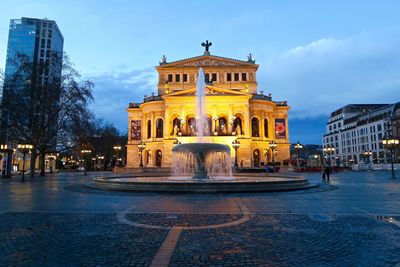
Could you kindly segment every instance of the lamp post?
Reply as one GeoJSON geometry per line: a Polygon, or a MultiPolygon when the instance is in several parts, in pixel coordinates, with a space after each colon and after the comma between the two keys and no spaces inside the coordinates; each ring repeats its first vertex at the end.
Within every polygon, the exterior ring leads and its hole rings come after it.
{"type": "Polygon", "coordinates": [[[301,167],[300,166],[300,151],[303,147],[303,145],[298,141],[296,145],[294,146],[297,153],[297,168],[301,167]]]}
{"type": "Polygon", "coordinates": [[[268,145],[272,152],[272,165],[275,166],[275,151],[277,147],[277,146],[276,142],[272,140],[272,141],[269,142],[268,145]]]}
{"type": "Polygon", "coordinates": [[[80,151],[82,152],[81,153],[83,158],[84,175],[87,175],[86,169],[86,165],[85,156],[90,154],[92,151],[88,149],[84,149],[80,151]]]}
{"type": "MultiPolygon", "coordinates": [[[[18,147],[19,151],[23,153],[23,158],[22,175],[21,182],[25,182],[25,163],[26,155],[33,147],[33,145],[27,144],[18,144],[17,149],[18,147]]],[[[31,163],[32,165],[32,162],[31,163]]]]}
{"type": "Polygon", "coordinates": [[[51,154],[48,156],[49,162],[50,173],[53,173],[53,168],[54,160],[56,160],[57,156],[53,154],[51,154]]]}
{"type": "Polygon", "coordinates": [[[139,167],[143,168],[143,156],[142,154],[144,153],[142,153],[146,146],[146,145],[142,140],[140,144],[138,144],[139,154],[140,152],[140,163],[139,167]]]}
{"type": "Polygon", "coordinates": [[[235,158],[234,167],[238,167],[237,151],[238,150],[240,146],[240,142],[236,139],[232,142],[232,147],[234,148],[235,152],[235,158]]]}
{"type": "Polygon", "coordinates": [[[118,166],[119,167],[118,161],[120,152],[122,148],[120,145],[116,145],[118,146],[114,146],[113,148],[115,151],[116,155],[116,159],[114,168],[115,170],[118,166]]]}
{"type": "Polygon", "coordinates": [[[395,147],[399,145],[400,140],[389,136],[385,136],[382,140],[382,144],[386,147],[385,148],[389,150],[391,155],[391,166],[392,178],[395,178],[394,165],[394,160],[393,156],[395,147]]]}
{"type": "MultiPolygon", "coordinates": [[[[11,170],[10,165],[12,168],[12,164],[10,164],[10,156],[9,156],[13,151],[13,149],[9,149],[7,144],[1,144],[0,147],[0,153],[4,154],[0,158],[1,159],[3,159],[2,170],[2,176],[3,178],[7,178],[11,177],[11,170]]],[[[12,160],[12,155],[11,157],[11,162],[12,160]]]]}

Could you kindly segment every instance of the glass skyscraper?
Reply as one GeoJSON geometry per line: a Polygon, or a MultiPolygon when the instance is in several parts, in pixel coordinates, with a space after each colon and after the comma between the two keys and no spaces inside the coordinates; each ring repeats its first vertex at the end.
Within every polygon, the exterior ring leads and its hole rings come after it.
{"type": "Polygon", "coordinates": [[[15,73],[15,67],[14,60],[17,54],[23,54],[29,57],[33,64],[46,63],[55,68],[59,69],[59,73],[47,70],[40,74],[41,82],[46,83],[50,79],[52,75],[61,75],[61,66],[59,62],[55,65],[51,62],[53,53],[56,53],[62,56],[64,39],[55,21],[51,20],[21,17],[21,19],[11,19],[10,22],[9,33],[5,71],[5,78],[10,77],[15,73]]]}
{"type": "MultiPolygon", "coordinates": [[[[1,95],[2,107],[0,110],[0,144],[10,144],[14,141],[12,136],[10,136],[8,128],[9,122],[9,113],[3,108],[5,103],[11,103],[11,98],[15,95],[5,92],[14,85],[8,85],[8,81],[11,81],[16,73],[19,63],[16,56],[20,54],[25,56],[31,64],[32,70],[36,78],[38,87],[54,82],[59,82],[61,77],[62,65],[63,44],[64,40],[62,35],[55,21],[46,19],[40,19],[23,17],[20,19],[11,19],[10,21],[5,72],[3,91],[1,95]]],[[[10,164],[9,155],[2,161],[3,169],[3,175],[9,176],[10,172],[10,164]]],[[[60,99],[54,99],[55,103],[60,99]]]]}

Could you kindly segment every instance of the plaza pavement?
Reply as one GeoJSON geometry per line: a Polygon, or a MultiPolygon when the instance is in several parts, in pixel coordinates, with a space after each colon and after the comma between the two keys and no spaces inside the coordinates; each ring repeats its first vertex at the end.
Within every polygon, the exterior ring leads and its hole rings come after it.
{"type": "Polygon", "coordinates": [[[319,188],[298,191],[248,194],[207,194],[203,195],[185,194],[129,193],[92,190],[81,186],[100,173],[90,173],[86,178],[80,173],[55,174],[44,178],[39,177],[21,184],[17,176],[9,180],[0,180],[0,266],[399,266],[400,258],[400,172],[397,179],[391,179],[389,172],[366,172],[334,173],[330,183],[322,183],[319,174],[305,174],[312,182],[321,184],[319,188]]]}

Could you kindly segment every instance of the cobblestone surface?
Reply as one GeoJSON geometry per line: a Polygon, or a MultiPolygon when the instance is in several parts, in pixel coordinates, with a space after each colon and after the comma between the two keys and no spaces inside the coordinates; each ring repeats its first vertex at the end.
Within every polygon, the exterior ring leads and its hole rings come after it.
{"type": "Polygon", "coordinates": [[[194,226],[198,226],[213,225],[225,223],[235,221],[243,216],[239,214],[230,214],[226,215],[220,214],[205,214],[194,216],[191,214],[153,214],[145,213],[135,214],[131,213],[126,216],[129,220],[144,224],[151,225],[155,225],[164,227],[183,226],[181,227],[194,226]]]}
{"type": "Polygon", "coordinates": [[[302,215],[266,215],[264,216],[256,216],[243,225],[215,230],[202,230],[184,231],[172,256],[171,266],[306,266],[391,266],[400,261],[400,232],[397,227],[387,222],[361,216],[340,216],[328,221],[324,220],[316,220],[312,216],[302,215]]]}
{"type": "MultiPolygon", "coordinates": [[[[372,266],[399,266],[400,254],[400,179],[390,179],[389,172],[351,172],[332,175],[330,184],[323,184],[318,188],[301,191],[273,193],[237,194],[182,195],[111,192],[92,190],[81,186],[96,174],[83,177],[79,174],[63,174],[50,176],[25,183],[20,183],[18,177],[8,180],[0,180],[0,266],[149,266],[156,255],[161,255],[160,250],[170,230],[145,228],[129,225],[117,219],[117,214],[130,210],[124,218],[137,223],[167,227],[181,226],[185,227],[222,224],[237,220],[242,217],[241,211],[251,213],[250,219],[239,224],[218,228],[188,230],[184,227],[173,246],[169,266],[372,266]]],[[[310,175],[312,182],[320,182],[320,174],[310,175]]]]}
{"type": "Polygon", "coordinates": [[[37,213],[9,213],[1,215],[0,228],[0,266],[148,266],[168,232],[163,230],[146,229],[146,231],[117,223],[115,219],[115,214],[91,214],[63,213],[59,214],[37,213]]]}

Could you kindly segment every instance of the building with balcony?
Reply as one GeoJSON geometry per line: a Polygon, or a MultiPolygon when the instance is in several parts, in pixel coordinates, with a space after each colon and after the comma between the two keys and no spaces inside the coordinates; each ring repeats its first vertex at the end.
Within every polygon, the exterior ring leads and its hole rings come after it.
{"type": "Polygon", "coordinates": [[[127,151],[127,167],[138,167],[140,163],[140,150],[138,146],[142,141],[146,144],[143,154],[143,166],[172,166],[172,148],[175,142],[185,143],[196,142],[196,137],[201,130],[204,136],[202,141],[225,144],[231,147],[232,158],[235,150],[230,146],[235,139],[240,142],[240,147],[237,152],[239,165],[246,167],[259,166],[272,160],[272,151],[269,147],[269,142],[273,141],[278,144],[273,156],[277,163],[290,158],[290,149],[288,125],[288,113],[289,107],[286,101],[274,101],[271,95],[265,95],[262,91],[258,92],[256,75],[258,67],[250,54],[246,60],[240,60],[211,55],[207,48],[203,55],[176,61],[168,62],[164,55],[156,69],[158,73],[158,95],[144,96],[143,103],[130,103],[128,108],[129,128],[127,151]],[[205,101],[207,122],[203,130],[196,127],[196,86],[198,74],[200,67],[204,70],[206,85],[206,92],[205,101]]]}

